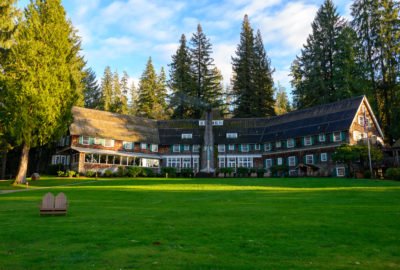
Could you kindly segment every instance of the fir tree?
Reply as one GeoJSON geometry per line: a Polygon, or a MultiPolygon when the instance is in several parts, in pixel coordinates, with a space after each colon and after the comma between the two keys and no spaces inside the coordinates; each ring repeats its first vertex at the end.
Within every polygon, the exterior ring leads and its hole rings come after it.
{"type": "Polygon", "coordinates": [[[101,81],[101,108],[106,111],[110,111],[112,110],[113,100],[113,77],[110,66],[107,66],[104,71],[104,73],[103,77],[101,81]]]}
{"type": "Polygon", "coordinates": [[[7,127],[18,145],[22,145],[22,153],[18,172],[15,183],[20,183],[24,182],[27,170],[29,151],[31,147],[39,146],[55,140],[66,132],[71,116],[71,107],[81,98],[83,87],[82,82],[84,61],[79,55],[80,43],[70,22],[66,20],[66,15],[60,0],[43,1],[38,0],[30,2],[24,13],[24,17],[15,36],[15,45],[11,47],[4,65],[4,72],[7,74],[5,92],[2,109],[6,110],[10,118],[7,127]]]}
{"type": "Polygon", "coordinates": [[[180,41],[180,45],[177,51],[172,57],[172,63],[168,66],[170,66],[170,77],[169,86],[172,92],[170,100],[170,105],[173,110],[172,118],[181,119],[194,117],[194,113],[192,104],[190,101],[190,97],[195,97],[194,88],[194,82],[193,78],[191,74],[191,62],[190,53],[186,43],[186,37],[182,34],[180,41]]]}
{"type": "Polygon", "coordinates": [[[276,89],[275,90],[275,111],[276,115],[281,115],[286,113],[290,111],[291,110],[290,105],[286,91],[286,90],[278,81],[278,85],[276,89]]]}
{"type": "Polygon", "coordinates": [[[242,29],[240,35],[240,42],[235,52],[236,56],[232,58],[233,77],[232,82],[232,89],[235,96],[235,104],[236,108],[234,113],[236,117],[249,117],[253,116],[252,110],[255,85],[254,84],[254,68],[255,58],[253,29],[252,29],[247,15],[245,15],[242,25],[242,29]]]}
{"type": "Polygon", "coordinates": [[[253,110],[252,115],[258,117],[262,117],[271,116],[275,115],[274,107],[275,103],[273,96],[274,95],[272,74],[271,65],[270,61],[265,51],[260,31],[258,30],[255,38],[254,47],[254,78],[254,82],[255,92],[253,96],[253,110]]]}
{"type": "Polygon", "coordinates": [[[101,93],[100,88],[97,81],[95,72],[90,68],[87,68],[84,73],[85,77],[83,78],[84,90],[84,106],[87,108],[99,109],[101,105],[101,93]]]}
{"type": "Polygon", "coordinates": [[[136,87],[134,82],[132,80],[131,86],[129,90],[130,90],[130,99],[131,101],[129,107],[129,114],[133,115],[137,115],[137,107],[139,95],[138,94],[138,90],[136,87]]]}
{"type": "Polygon", "coordinates": [[[163,67],[162,67],[158,76],[156,92],[155,93],[157,101],[156,101],[160,106],[160,111],[156,113],[159,115],[155,117],[158,119],[165,119],[169,118],[169,110],[166,108],[168,107],[167,102],[167,86],[166,75],[163,67]]]}
{"type": "Polygon", "coordinates": [[[137,115],[143,117],[155,119],[158,114],[160,110],[161,105],[157,101],[155,90],[158,86],[158,79],[152,63],[151,56],[146,65],[145,71],[143,73],[140,79],[139,86],[139,92],[137,108],[137,115]]]}
{"type": "Polygon", "coordinates": [[[122,93],[121,92],[121,88],[119,76],[117,69],[113,74],[112,77],[112,100],[111,111],[114,112],[118,113],[122,113],[121,102],[121,97],[122,93]]]}
{"type": "Polygon", "coordinates": [[[120,100],[121,104],[120,109],[121,107],[121,113],[124,114],[128,114],[129,111],[128,106],[128,98],[127,98],[129,91],[129,85],[128,79],[129,81],[129,76],[126,71],[124,71],[120,82],[121,90],[121,96],[120,100]]]}
{"type": "MultiPolygon", "coordinates": [[[[218,85],[219,83],[217,76],[219,75],[214,72],[214,60],[211,56],[212,52],[212,46],[209,40],[203,32],[201,25],[198,25],[197,32],[193,34],[191,41],[191,70],[195,85],[194,97],[198,102],[200,104],[207,104],[207,106],[221,110],[222,106],[220,102],[222,94],[218,85]]],[[[193,108],[193,118],[200,118],[204,111],[204,107],[201,105],[193,108]]]]}

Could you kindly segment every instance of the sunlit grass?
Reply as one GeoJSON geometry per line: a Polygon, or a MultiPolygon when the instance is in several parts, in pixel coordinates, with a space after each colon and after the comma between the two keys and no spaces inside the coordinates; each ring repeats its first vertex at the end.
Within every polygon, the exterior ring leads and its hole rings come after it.
{"type": "Polygon", "coordinates": [[[400,182],[384,181],[327,178],[257,179],[170,179],[160,178],[144,179],[60,179],[44,178],[39,181],[30,182],[30,191],[0,195],[0,269],[215,269],[400,269],[400,182]],[[69,211],[67,217],[39,217],[38,206],[43,195],[49,191],[55,193],[64,192],[70,201],[69,211]]]}

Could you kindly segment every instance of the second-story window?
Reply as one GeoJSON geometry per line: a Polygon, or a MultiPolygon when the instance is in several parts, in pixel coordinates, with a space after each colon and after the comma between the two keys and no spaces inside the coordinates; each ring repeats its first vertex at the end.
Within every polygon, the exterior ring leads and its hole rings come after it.
{"type": "Polygon", "coordinates": [[[133,149],[133,143],[131,142],[123,141],[123,148],[129,150],[133,149]]]}
{"type": "Polygon", "coordinates": [[[288,139],[287,142],[287,148],[293,148],[295,143],[294,144],[294,139],[292,138],[290,139],[288,139]]]}
{"type": "Polygon", "coordinates": [[[184,145],[183,150],[186,151],[190,151],[190,145],[184,145]]]}
{"type": "Polygon", "coordinates": [[[158,145],[156,144],[151,144],[151,152],[158,152],[158,145]]]}
{"type": "Polygon", "coordinates": [[[84,145],[89,145],[90,143],[90,137],[86,136],[81,136],[81,144],[84,145]]]}
{"type": "Polygon", "coordinates": [[[275,145],[277,149],[278,148],[281,148],[282,144],[281,145],[281,141],[277,141],[275,145]]]}
{"type": "Polygon", "coordinates": [[[219,153],[224,152],[225,152],[225,145],[223,144],[218,144],[218,152],[221,152],[219,153]]]}
{"type": "Polygon", "coordinates": [[[200,150],[200,145],[193,145],[192,147],[192,151],[195,152],[199,152],[200,150]]]}
{"type": "Polygon", "coordinates": [[[141,142],[140,147],[142,150],[146,150],[147,148],[147,144],[146,143],[142,143],[141,142]]]}
{"type": "Polygon", "coordinates": [[[107,147],[114,147],[114,140],[112,139],[104,139],[104,146],[107,147]]]}
{"type": "Polygon", "coordinates": [[[255,144],[254,147],[255,152],[256,151],[260,151],[260,147],[261,149],[260,144],[255,144]]]}
{"type": "Polygon", "coordinates": [[[341,134],[341,132],[334,132],[333,135],[333,141],[336,142],[342,141],[341,134]]]}
{"type": "Polygon", "coordinates": [[[312,145],[312,137],[311,136],[308,136],[304,137],[304,144],[305,146],[309,146],[312,145]]]}
{"type": "Polygon", "coordinates": [[[181,138],[184,139],[192,139],[193,136],[192,133],[183,133],[182,135],[181,133],[181,138]]]}
{"type": "Polygon", "coordinates": [[[268,144],[264,144],[264,151],[267,151],[265,152],[270,151],[271,151],[272,148],[271,143],[266,143],[268,144]]]}
{"type": "Polygon", "coordinates": [[[229,144],[228,147],[229,152],[230,151],[234,151],[235,149],[235,145],[233,144],[229,144]]]}
{"type": "Polygon", "coordinates": [[[241,151],[244,152],[249,152],[249,147],[250,149],[249,144],[242,144],[241,147],[241,151]]]}
{"type": "Polygon", "coordinates": [[[173,147],[173,152],[180,152],[180,145],[178,144],[174,144],[173,147]]]}
{"type": "Polygon", "coordinates": [[[319,134],[318,139],[319,137],[319,142],[325,142],[326,139],[325,134],[319,134]]]}
{"type": "Polygon", "coordinates": [[[311,153],[310,155],[306,155],[305,157],[306,161],[306,164],[313,164],[314,162],[314,157],[311,153]]]}

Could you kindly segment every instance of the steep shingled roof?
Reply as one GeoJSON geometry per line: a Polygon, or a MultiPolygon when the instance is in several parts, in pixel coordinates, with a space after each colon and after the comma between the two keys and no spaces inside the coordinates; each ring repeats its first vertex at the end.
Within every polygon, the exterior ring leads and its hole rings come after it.
{"type": "Polygon", "coordinates": [[[105,138],[110,138],[120,140],[138,142],[143,142],[159,144],[159,138],[156,120],[147,119],[114,113],[90,109],[78,107],[73,107],[72,111],[74,120],[70,127],[70,135],[81,135],[105,138]]]}

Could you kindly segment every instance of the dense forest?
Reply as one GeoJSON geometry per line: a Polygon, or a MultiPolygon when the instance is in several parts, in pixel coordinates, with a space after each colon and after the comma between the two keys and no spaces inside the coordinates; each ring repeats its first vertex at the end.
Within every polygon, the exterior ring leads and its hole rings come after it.
{"type": "Polygon", "coordinates": [[[71,109],[74,105],[148,118],[163,119],[199,118],[207,108],[214,108],[226,117],[268,117],[298,109],[339,100],[358,95],[367,95],[386,136],[387,144],[400,137],[400,127],[397,123],[400,116],[400,35],[399,2],[392,0],[354,0],[351,7],[352,20],[345,20],[339,13],[331,0],[326,0],[319,9],[312,24],[312,31],[298,56],[293,61],[291,68],[293,102],[289,103],[286,91],[273,77],[274,70],[265,48],[260,30],[254,31],[246,14],[243,20],[235,54],[231,58],[233,75],[229,86],[224,86],[220,69],[214,64],[212,43],[199,24],[189,40],[182,34],[167,71],[162,67],[157,73],[150,56],[137,86],[124,70],[121,75],[107,66],[100,80],[82,57],[80,36],[68,18],[60,0],[32,0],[23,11],[18,9],[15,0],[3,0],[0,4],[0,147],[3,179],[7,155],[12,149],[21,151],[17,182],[23,182],[26,174],[30,149],[45,145],[56,140],[66,132],[71,118],[71,109]]]}

